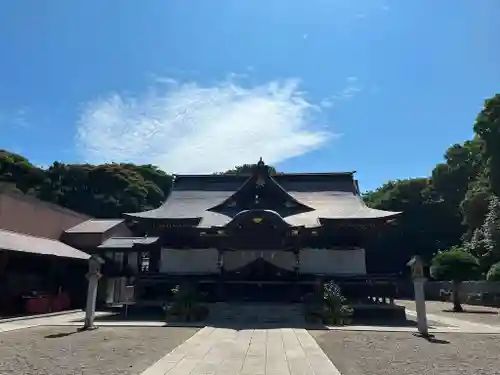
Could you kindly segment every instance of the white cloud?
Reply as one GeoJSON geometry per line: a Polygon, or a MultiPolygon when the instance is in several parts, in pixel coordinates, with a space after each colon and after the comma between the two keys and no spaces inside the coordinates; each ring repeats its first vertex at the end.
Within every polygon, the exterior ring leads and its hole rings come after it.
{"type": "Polygon", "coordinates": [[[136,97],[129,97],[116,93],[85,105],[78,122],[76,141],[78,150],[85,161],[92,163],[130,161],[136,163],[152,163],[169,172],[182,173],[209,173],[229,169],[237,165],[256,161],[261,155],[268,164],[275,164],[321,147],[336,135],[319,127],[317,123],[321,113],[321,106],[311,103],[299,89],[297,80],[273,81],[257,87],[243,87],[230,79],[212,86],[204,86],[194,83],[181,83],[166,79],[162,88],[150,88],[149,93],[136,97]]]}

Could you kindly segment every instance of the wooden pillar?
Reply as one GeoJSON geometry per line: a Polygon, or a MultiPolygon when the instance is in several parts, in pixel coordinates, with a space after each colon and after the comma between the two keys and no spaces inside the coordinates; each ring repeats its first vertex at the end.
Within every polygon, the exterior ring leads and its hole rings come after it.
{"type": "Polygon", "coordinates": [[[224,285],[224,250],[220,249],[218,249],[217,267],[219,271],[218,279],[217,280],[217,298],[219,301],[224,299],[225,298],[224,285]]]}
{"type": "Polygon", "coordinates": [[[160,268],[161,256],[161,246],[155,244],[151,246],[150,246],[149,250],[150,256],[150,262],[149,271],[152,272],[159,272],[160,268]]]}
{"type": "Polygon", "coordinates": [[[50,257],[50,263],[48,279],[48,286],[50,293],[57,293],[60,286],[58,284],[58,259],[55,257],[50,257]]]}
{"type": "Polygon", "coordinates": [[[136,261],[137,263],[137,267],[138,273],[141,273],[142,271],[142,252],[139,248],[137,252],[137,257],[136,261]]]}
{"type": "Polygon", "coordinates": [[[124,269],[128,268],[129,264],[129,253],[128,251],[123,253],[123,269],[124,269]]]}
{"type": "Polygon", "coordinates": [[[9,259],[8,256],[8,251],[2,251],[4,250],[0,251],[0,275],[3,275],[7,267],[9,259]]]}
{"type": "Polygon", "coordinates": [[[299,280],[300,282],[300,249],[295,247],[294,252],[295,263],[294,265],[295,275],[295,279],[293,295],[293,299],[296,301],[300,301],[301,297],[301,290],[299,280]]]}
{"type": "Polygon", "coordinates": [[[296,248],[294,251],[295,261],[294,268],[297,280],[299,278],[300,272],[300,249],[296,248]]]}
{"type": "MultiPolygon", "coordinates": [[[[0,250],[0,294],[1,292],[0,299],[2,296],[6,297],[8,296],[7,283],[8,285],[7,278],[7,272],[6,272],[9,260],[7,251],[0,250]]],[[[0,306],[0,311],[1,313],[2,308],[6,308],[10,306],[0,306]]]]}

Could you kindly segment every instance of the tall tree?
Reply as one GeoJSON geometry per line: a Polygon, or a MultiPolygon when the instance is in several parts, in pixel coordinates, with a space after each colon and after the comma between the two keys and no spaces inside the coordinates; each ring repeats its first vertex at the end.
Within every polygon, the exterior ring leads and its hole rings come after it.
{"type": "Polygon", "coordinates": [[[483,154],[487,164],[487,174],[489,178],[491,188],[495,195],[500,196],[500,94],[496,94],[495,96],[485,101],[483,108],[477,117],[474,127],[475,132],[484,142],[483,154]]]}

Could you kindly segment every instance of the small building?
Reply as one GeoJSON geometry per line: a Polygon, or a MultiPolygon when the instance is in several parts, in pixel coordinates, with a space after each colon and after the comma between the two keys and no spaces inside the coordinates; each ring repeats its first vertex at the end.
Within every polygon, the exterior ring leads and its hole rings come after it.
{"type": "Polygon", "coordinates": [[[88,216],[45,202],[11,189],[9,186],[1,186],[0,191],[0,316],[30,313],[40,313],[82,307],[85,299],[86,285],[85,276],[89,254],[58,241],[65,230],[87,220],[88,216]]]}
{"type": "MultiPolygon", "coordinates": [[[[150,211],[124,214],[124,220],[117,220],[107,226],[94,219],[67,231],[65,235],[90,238],[90,231],[94,232],[94,251],[118,264],[123,276],[128,276],[127,282],[135,286],[136,303],[161,304],[169,298],[169,291],[176,285],[187,283],[196,287],[207,301],[301,301],[324,281],[334,280],[343,285],[352,298],[383,297],[389,294],[380,289],[372,289],[376,284],[366,272],[365,248],[370,236],[383,229],[400,213],[370,209],[362,201],[354,172],[328,173],[294,173],[270,175],[268,168],[261,159],[255,166],[251,175],[175,175],[170,195],[163,205],[150,211]],[[114,231],[121,234],[110,235],[114,231]]],[[[385,281],[379,285],[392,285],[385,281]]]]}

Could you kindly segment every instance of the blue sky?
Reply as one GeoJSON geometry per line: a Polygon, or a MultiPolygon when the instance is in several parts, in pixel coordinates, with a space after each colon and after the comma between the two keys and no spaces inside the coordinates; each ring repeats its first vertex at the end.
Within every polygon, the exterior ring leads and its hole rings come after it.
{"type": "Polygon", "coordinates": [[[448,146],[471,137],[473,121],[484,100],[500,90],[500,50],[498,46],[500,4],[499,0],[291,0],[219,0],[77,1],[55,0],[5,0],[0,5],[0,147],[26,155],[34,163],[46,165],[56,160],[69,163],[123,161],[155,163],[170,173],[210,172],[257,160],[259,156],[282,171],[332,171],[357,170],[362,189],[374,189],[387,180],[428,175],[448,146]]]}

